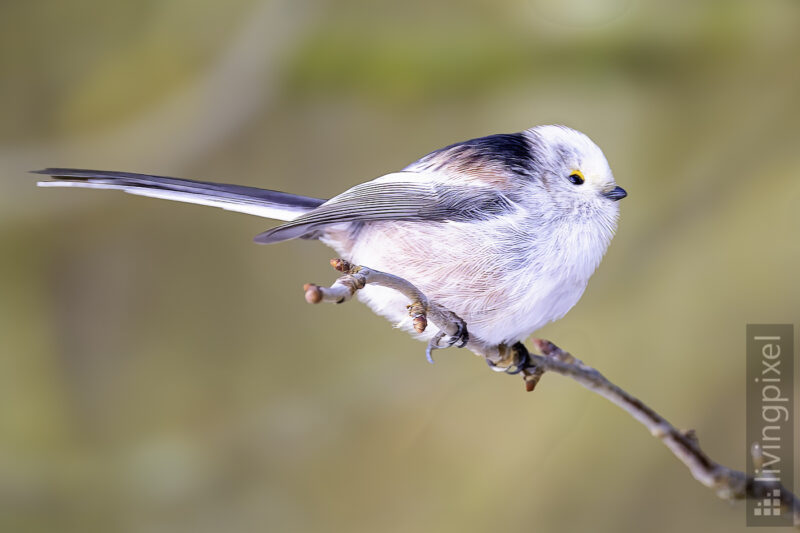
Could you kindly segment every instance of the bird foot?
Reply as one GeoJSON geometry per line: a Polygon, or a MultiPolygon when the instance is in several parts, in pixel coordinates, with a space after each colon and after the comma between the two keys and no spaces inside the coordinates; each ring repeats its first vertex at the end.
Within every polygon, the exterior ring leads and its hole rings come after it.
{"type": "Polygon", "coordinates": [[[426,358],[429,363],[434,364],[432,353],[435,350],[455,346],[459,348],[466,346],[469,341],[469,334],[467,330],[466,322],[454,313],[434,303],[430,304],[429,314],[434,322],[440,326],[440,330],[434,337],[430,339],[426,348],[426,358]]]}
{"type": "Polygon", "coordinates": [[[517,374],[524,370],[530,363],[530,355],[527,349],[523,343],[518,342],[511,346],[503,345],[499,345],[499,358],[494,360],[487,358],[486,361],[489,367],[496,372],[504,372],[510,374],[517,374]]]}
{"type": "Polygon", "coordinates": [[[342,303],[351,299],[356,292],[371,283],[396,290],[408,298],[412,302],[406,307],[415,331],[420,334],[425,331],[429,322],[435,325],[440,330],[430,341],[426,349],[426,359],[433,364],[432,350],[456,346],[460,348],[466,346],[469,341],[466,322],[453,312],[434,302],[430,302],[422,292],[406,280],[394,275],[354,264],[342,259],[331,259],[331,267],[344,274],[329,287],[322,287],[315,284],[306,284],[304,288],[306,301],[313,304],[324,302],[342,303]]]}

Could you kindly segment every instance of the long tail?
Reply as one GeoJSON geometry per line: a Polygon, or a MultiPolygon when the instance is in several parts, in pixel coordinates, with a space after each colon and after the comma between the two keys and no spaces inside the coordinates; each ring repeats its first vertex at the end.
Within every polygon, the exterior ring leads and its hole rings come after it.
{"type": "Polygon", "coordinates": [[[74,187],[121,190],[127,193],[223,208],[227,210],[245,213],[267,218],[289,221],[321,205],[325,200],[269,190],[243,186],[198,181],[124,172],[55,168],[48,168],[32,172],[51,176],[54,181],[41,181],[36,184],[42,187],[74,187]]]}

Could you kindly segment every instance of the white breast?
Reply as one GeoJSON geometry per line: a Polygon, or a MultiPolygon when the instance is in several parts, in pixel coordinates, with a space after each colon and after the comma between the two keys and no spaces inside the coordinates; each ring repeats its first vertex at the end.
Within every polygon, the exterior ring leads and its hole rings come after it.
{"type": "MultiPolygon", "coordinates": [[[[377,222],[364,225],[353,242],[346,227],[329,231],[323,241],[352,262],[401,276],[420,288],[430,299],[452,310],[466,321],[470,335],[492,344],[516,342],[523,339],[545,324],[561,317],[578,302],[609,241],[589,230],[576,232],[556,227],[547,232],[535,231],[523,220],[504,217],[477,225],[473,223],[454,223],[377,222]]],[[[413,332],[406,310],[407,300],[397,292],[379,286],[367,286],[359,292],[359,298],[399,327],[413,332]]],[[[418,337],[428,339],[438,331],[432,326],[418,337]]]]}

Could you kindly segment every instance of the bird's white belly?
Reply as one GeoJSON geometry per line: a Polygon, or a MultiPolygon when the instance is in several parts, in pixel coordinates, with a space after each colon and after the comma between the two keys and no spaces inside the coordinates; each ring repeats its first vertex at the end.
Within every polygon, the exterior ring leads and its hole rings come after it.
{"type": "MultiPolygon", "coordinates": [[[[354,242],[348,238],[348,231],[332,231],[322,240],[352,262],[403,277],[424,292],[428,298],[448,308],[466,321],[470,336],[491,344],[512,343],[523,339],[547,323],[560,318],[578,302],[592,273],[563,264],[571,257],[559,259],[536,257],[535,249],[529,251],[517,245],[513,254],[501,240],[505,231],[477,233],[469,224],[422,224],[393,222],[372,224],[362,228],[354,242]],[[519,256],[531,252],[531,257],[519,256]]],[[[358,292],[358,297],[377,313],[385,317],[398,327],[414,333],[407,312],[408,299],[396,291],[378,286],[367,286],[358,292]]],[[[430,324],[428,329],[417,337],[426,340],[439,331],[430,324]]]]}

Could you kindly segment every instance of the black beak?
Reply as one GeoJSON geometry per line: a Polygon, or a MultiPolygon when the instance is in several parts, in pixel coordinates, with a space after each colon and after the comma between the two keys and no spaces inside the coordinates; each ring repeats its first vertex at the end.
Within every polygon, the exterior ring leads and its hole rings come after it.
{"type": "Polygon", "coordinates": [[[616,186],[615,188],[609,191],[602,193],[605,197],[615,201],[621,200],[627,196],[627,192],[623,188],[616,186]]]}

